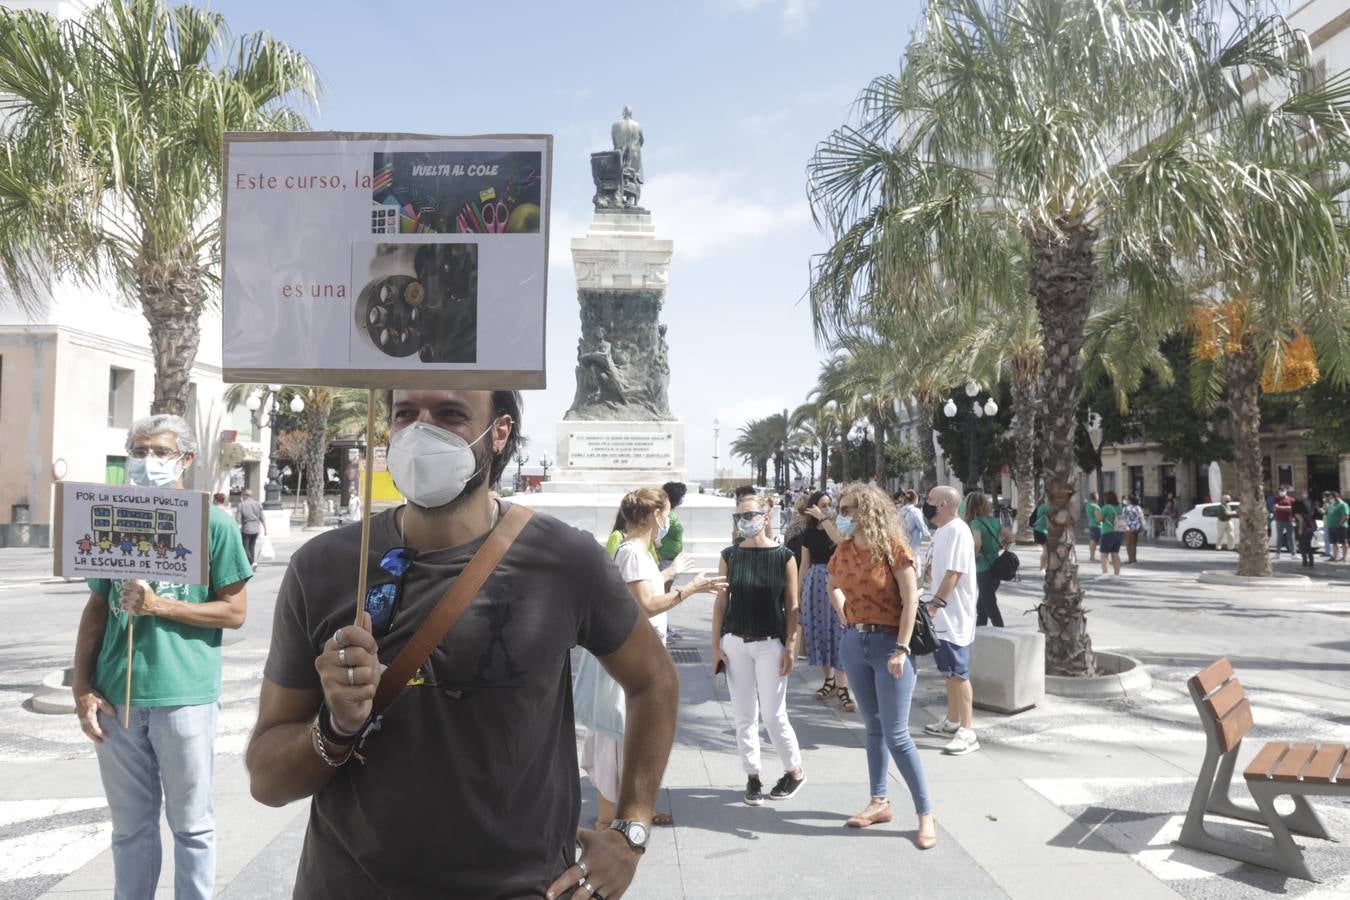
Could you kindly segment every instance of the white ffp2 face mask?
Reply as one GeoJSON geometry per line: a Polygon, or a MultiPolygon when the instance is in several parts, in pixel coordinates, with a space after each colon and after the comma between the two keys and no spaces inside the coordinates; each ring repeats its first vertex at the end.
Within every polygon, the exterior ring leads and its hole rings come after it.
{"type": "Polygon", "coordinates": [[[408,501],[422,508],[434,508],[447,505],[459,497],[468,483],[479,471],[472,449],[491,429],[491,425],[471,443],[453,432],[422,422],[416,422],[395,433],[390,442],[387,462],[390,473],[396,486],[408,501]]]}

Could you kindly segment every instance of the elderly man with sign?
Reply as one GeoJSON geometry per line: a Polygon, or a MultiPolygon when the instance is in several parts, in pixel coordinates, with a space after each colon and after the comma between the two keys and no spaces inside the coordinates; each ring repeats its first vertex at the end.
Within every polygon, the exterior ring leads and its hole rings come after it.
{"type": "Polygon", "coordinates": [[[592,536],[527,508],[494,499],[489,492],[515,451],[520,425],[520,397],[516,391],[395,390],[388,398],[392,418],[387,467],[407,503],[370,519],[365,564],[372,574],[358,625],[354,625],[349,591],[361,581],[361,526],[352,525],[318,535],[293,556],[278,597],[257,722],[245,756],[254,797],[271,806],[313,797],[294,893],[296,898],[375,897],[621,897],[646,846],[657,791],[674,738],[678,683],[673,664],[616,569],[592,536]],[[577,830],[580,806],[569,655],[578,644],[592,653],[626,692],[628,725],[616,820],[605,831],[577,830]]]}
{"type": "MultiPolygon", "coordinates": [[[[96,745],[99,767],[111,814],[116,897],[154,897],[161,864],[160,819],[161,798],[174,842],[175,897],[211,898],[215,874],[215,829],[211,797],[215,734],[220,693],[222,628],[240,628],[246,615],[246,583],[252,574],[238,531],[227,512],[210,505],[208,531],[209,585],[184,585],[157,581],[89,579],[90,597],[81,616],[74,659],[74,699],[80,727],[96,745]],[[109,698],[125,701],[121,709],[113,706],[109,698]]],[[[183,475],[196,455],[197,444],[187,423],[176,415],[157,415],[138,420],[130,428],[126,442],[129,482],[143,487],[182,488],[183,475]]]]}

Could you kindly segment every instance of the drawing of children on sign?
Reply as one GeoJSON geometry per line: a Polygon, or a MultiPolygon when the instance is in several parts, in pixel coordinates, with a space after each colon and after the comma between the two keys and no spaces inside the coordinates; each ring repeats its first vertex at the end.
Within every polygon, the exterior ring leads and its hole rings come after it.
{"type": "Polygon", "coordinates": [[[158,559],[164,559],[166,558],[170,548],[166,545],[161,544],[155,546],[155,554],[158,559]]]}
{"type": "Polygon", "coordinates": [[[180,560],[187,559],[185,558],[193,552],[187,548],[180,542],[173,550],[175,559],[180,560]]]}
{"type": "Polygon", "coordinates": [[[79,552],[86,555],[92,552],[94,544],[89,534],[87,532],[83,537],[83,538],[77,541],[76,545],[79,552]]]}
{"type": "Polygon", "coordinates": [[[123,537],[119,543],[118,546],[124,556],[130,556],[135,546],[129,537],[123,537]]]}
{"type": "Polygon", "coordinates": [[[147,539],[143,538],[135,545],[140,557],[148,557],[152,545],[147,539]]]}
{"type": "Polygon", "coordinates": [[[98,541],[97,545],[100,550],[100,554],[110,553],[113,545],[111,539],[104,537],[98,541]]]}

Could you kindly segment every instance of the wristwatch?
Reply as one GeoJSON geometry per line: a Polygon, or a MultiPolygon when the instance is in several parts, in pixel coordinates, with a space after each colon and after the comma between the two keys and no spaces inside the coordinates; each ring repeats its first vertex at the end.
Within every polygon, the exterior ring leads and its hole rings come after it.
{"type": "Polygon", "coordinates": [[[632,849],[639,851],[645,851],[649,836],[649,827],[639,821],[615,820],[611,823],[610,828],[620,832],[625,838],[632,849]]]}
{"type": "Polygon", "coordinates": [[[911,653],[909,645],[905,643],[901,643],[897,642],[893,651],[894,653],[903,651],[906,655],[911,653]]]}

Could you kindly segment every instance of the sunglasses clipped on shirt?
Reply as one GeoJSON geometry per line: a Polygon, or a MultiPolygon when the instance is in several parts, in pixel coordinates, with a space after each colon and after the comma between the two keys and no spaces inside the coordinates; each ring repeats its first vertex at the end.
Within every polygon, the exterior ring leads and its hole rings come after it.
{"type": "Polygon", "coordinates": [[[749,521],[764,515],[763,511],[748,511],[750,512],[733,513],[732,516],[733,521],[749,521]]]}
{"type": "Polygon", "coordinates": [[[417,555],[417,550],[405,547],[396,547],[386,552],[379,562],[380,569],[392,576],[394,581],[368,587],[364,609],[371,616],[373,633],[381,638],[389,633],[402,595],[406,575],[417,555]]]}

